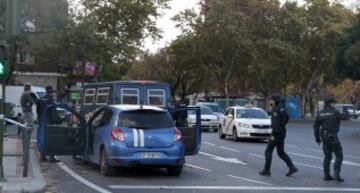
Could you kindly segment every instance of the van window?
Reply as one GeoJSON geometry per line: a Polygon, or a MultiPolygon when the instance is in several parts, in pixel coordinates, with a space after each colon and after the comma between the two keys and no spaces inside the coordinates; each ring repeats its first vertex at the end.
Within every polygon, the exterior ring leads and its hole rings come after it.
{"type": "Polygon", "coordinates": [[[165,106],[165,90],[155,89],[149,89],[148,92],[148,104],[154,106],[161,106],[161,107],[165,106]]]}
{"type": "Polygon", "coordinates": [[[122,88],[121,91],[121,104],[139,104],[139,89],[133,88],[122,88]]]}
{"type": "Polygon", "coordinates": [[[109,92],[110,89],[107,87],[105,88],[99,88],[97,93],[97,97],[96,104],[98,105],[102,105],[107,104],[108,100],[109,92]]]}
{"type": "Polygon", "coordinates": [[[84,95],[84,105],[93,105],[95,97],[95,89],[86,89],[84,95]]]}

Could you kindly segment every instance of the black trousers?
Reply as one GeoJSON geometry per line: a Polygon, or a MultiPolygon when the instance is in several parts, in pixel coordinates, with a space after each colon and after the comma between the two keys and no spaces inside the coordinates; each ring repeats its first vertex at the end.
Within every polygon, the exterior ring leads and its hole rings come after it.
{"type": "Polygon", "coordinates": [[[340,171],[341,169],[343,159],[343,155],[342,146],[337,136],[333,135],[335,136],[324,136],[322,137],[323,143],[324,160],[323,163],[324,171],[327,172],[330,170],[330,166],[332,158],[332,154],[334,153],[335,157],[334,170],[336,171],[340,171]]]}
{"type": "Polygon", "coordinates": [[[284,161],[289,168],[293,168],[295,167],[289,156],[286,153],[284,149],[285,137],[286,136],[278,136],[273,140],[269,140],[267,147],[265,151],[265,165],[264,169],[269,171],[271,167],[272,157],[273,152],[276,146],[277,153],[280,158],[284,161]]]}

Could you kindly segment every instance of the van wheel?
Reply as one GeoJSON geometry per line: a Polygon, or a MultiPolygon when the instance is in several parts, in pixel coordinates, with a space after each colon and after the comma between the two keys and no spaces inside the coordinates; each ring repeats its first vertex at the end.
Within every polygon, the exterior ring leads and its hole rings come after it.
{"type": "Polygon", "coordinates": [[[237,131],[235,127],[233,129],[233,139],[235,142],[238,141],[239,138],[238,137],[237,131]]]}
{"type": "Polygon", "coordinates": [[[181,175],[183,169],[183,165],[179,166],[172,166],[167,168],[168,175],[171,176],[180,176],[180,173],[181,175]]]}
{"type": "Polygon", "coordinates": [[[110,165],[108,159],[108,154],[105,149],[102,149],[101,151],[100,166],[100,170],[102,175],[105,176],[109,176],[113,175],[113,171],[112,169],[114,168],[110,167],[110,165]]]}
{"type": "Polygon", "coordinates": [[[222,128],[220,125],[218,130],[219,138],[224,139],[225,138],[225,134],[223,134],[222,128]]]}

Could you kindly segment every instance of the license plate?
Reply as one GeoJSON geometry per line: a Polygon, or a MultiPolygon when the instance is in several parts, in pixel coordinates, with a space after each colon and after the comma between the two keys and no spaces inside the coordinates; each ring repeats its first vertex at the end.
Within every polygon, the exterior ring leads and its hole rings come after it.
{"type": "Polygon", "coordinates": [[[264,134],[271,133],[267,130],[258,130],[258,133],[260,133],[264,134]]]}
{"type": "Polygon", "coordinates": [[[161,153],[157,152],[145,152],[141,153],[141,158],[150,159],[162,158],[161,157],[161,153]]]}

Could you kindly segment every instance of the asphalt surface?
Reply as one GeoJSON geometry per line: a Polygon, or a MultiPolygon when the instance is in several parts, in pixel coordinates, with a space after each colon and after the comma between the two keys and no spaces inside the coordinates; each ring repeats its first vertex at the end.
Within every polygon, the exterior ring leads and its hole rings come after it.
{"type": "Polygon", "coordinates": [[[138,193],[149,193],[172,192],[176,193],[191,192],[205,192],[209,193],[226,192],[264,192],[268,193],[277,192],[360,192],[360,121],[343,123],[339,136],[344,150],[344,159],[342,175],[345,179],[345,183],[331,182],[323,182],[322,162],[323,156],[321,149],[314,141],[312,126],[312,122],[289,123],[285,149],[300,171],[291,178],[286,177],[287,167],[280,159],[274,151],[271,177],[265,177],[257,175],[264,165],[264,152],[267,142],[246,140],[235,142],[230,139],[220,139],[216,133],[203,133],[201,151],[198,155],[187,157],[187,164],[180,177],[169,177],[164,169],[139,168],[135,169],[118,170],[114,177],[104,177],[100,174],[98,166],[92,165],[75,165],[69,157],[60,157],[61,163],[57,164],[48,164],[48,172],[52,179],[55,191],[61,193],[90,193],[94,192],[111,193],[131,192],[138,193]]]}

